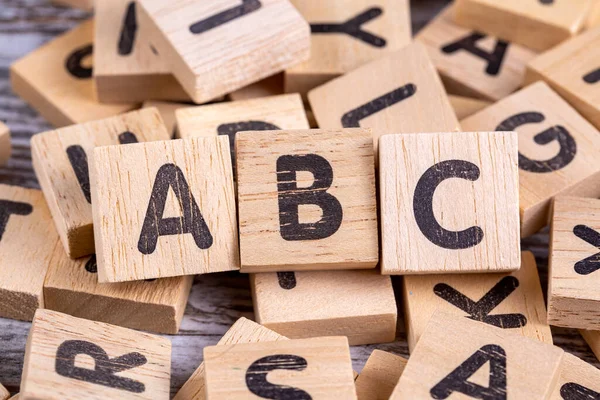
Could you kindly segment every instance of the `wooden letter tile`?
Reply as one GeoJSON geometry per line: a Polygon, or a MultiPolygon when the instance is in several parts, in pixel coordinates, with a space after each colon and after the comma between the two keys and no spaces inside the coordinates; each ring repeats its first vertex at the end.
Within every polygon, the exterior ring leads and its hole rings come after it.
{"type": "Polygon", "coordinates": [[[520,247],[518,205],[517,135],[513,132],[474,132],[470,133],[453,133],[386,135],[380,138],[379,173],[382,246],[381,265],[383,274],[422,274],[514,271],[520,267],[520,247]]]}
{"type": "Polygon", "coordinates": [[[548,399],[555,400],[592,400],[600,398],[600,370],[571,354],[565,353],[563,357],[561,372],[560,377],[554,391],[548,399]]]}
{"type": "Polygon", "coordinates": [[[101,104],[95,99],[94,84],[92,77],[92,64],[94,22],[90,20],[83,23],[78,27],[39,48],[11,65],[10,74],[12,90],[26,101],[54,126],[58,127],[91,121],[119,114],[137,108],[137,104],[101,104]]]}
{"type": "Polygon", "coordinates": [[[583,329],[579,331],[586,342],[598,360],[600,360],[600,331],[594,330],[585,330],[583,329]]]}
{"type": "Polygon", "coordinates": [[[47,201],[61,239],[65,249],[71,258],[81,257],[94,253],[94,246],[90,184],[88,165],[93,149],[98,146],[102,146],[168,139],[169,135],[156,109],[145,109],[101,120],[67,127],[35,135],[31,141],[33,166],[47,201]]]}
{"type": "Polygon", "coordinates": [[[526,78],[527,84],[539,80],[544,80],[597,128],[600,129],[600,61],[600,27],[595,28],[557,46],[551,50],[537,57],[529,63],[526,78]]]}
{"type": "Polygon", "coordinates": [[[372,133],[366,129],[342,129],[338,130],[314,130],[247,132],[238,133],[236,143],[240,241],[242,272],[270,272],[331,269],[363,269],[374,268],[378,261],[378,235],[372,133]]]}
{"type": "Polygon", "coordinates": [[[371,354],[358,378],[355,381],[358,400],[386,400],[390,397],[402,374],[407,362],[405,358],[380,350],[374,350],[371,354]]]}
{"type": "Polygon", "coordinates": [[[9,128],[0,120],[0,165],[4,165],[9,159],[11,155],[11,137],[9,128]]]}
{"type": "Polygon", "coordinates": [[[318,124],[322,129],[333,129],[359,127],[372,127],[376,148],[379,136],[389,133],[440,132],[459,131],[459,123],[447,97],[439,77],[427,54],[425,47],[417,42],[380,59],[376,60],[311,91],[308,96],[318,124]]]}
{"type": "Polygon", "coordinates": [[[6,400],[10,397],[10,393],[5,387],[0,384],[0,400],[6,400]]]}
{"type": "Polygon", "coordinates": [[[574,328],[600,330],[600,295],[598,288],[600,277],[598,258],[600,249],[600,200],[560,196],[554,200],[551,228],[551,235],[549,269],[548,310],[548,322],[552,325],[574,328]]]}
{"type": "Polygon", "coordinates": [[[85,257],[73,260],[66,255],[62,246],[58,242],[44,284],[44,294],[45,308],[68,314],[77,317],[140,330],[169,334],[176,334],[179,329],[193,280],[193,276],[185,276],[148,281],[128,282],[109,284],[98,284],[96,256],[85,257]]]}
{"type": "Polygon", "coordinates": [[[58,242],[58,237],[49,211],[41,191],[0,184],[0,317],[31,321],[37,308],[43,308],[43,284],[46,273],[51,262],[52,253],[58,242]]]}
{"type": "Polygon", "coordinates": [[[228,98],[232,101],[240,101],[263,97],[280,95],[284,93],[284,73],[279,73],[230,93],[228,98]]]}
{"type": "Polygon", "coordinates": [[[291,397],[291,392],[298,398],[321,400],[348,400],[357,399],[348,342],[344,336],[283,341],[221,345],[204,348],[207,399],[213,400],[237,400],[253,398],[269,398],[274,391],[286,393],[291,397]]]}
{"type": "Polygon", "coordinates": [[[165,4],[163,0],[138,0],[140,25],[147,27],[149,40],[169,67],[195,103],[203,103],[241,88],[277,73],[307,59],[310,53],[310,27],[288,0],[257,0],[231,1],[213,0],[200,2],[181,0],[175,0],[165,4]]]}
{"type": "Polygon", "coordinates": [[[189,100],[189,97],[168,69],[166,64],[152,48],[148,40],[144,25],[140,26],[137,20],[138,6],[135,1],[127,0],[103,0],[97,2],[94,12],[96,21],[94,42],[95,50],[93,74],[97,90],[97,97],[100,102],[110,103],[142,102],[148,99],[170,100],[174,101],[189,100]]]}
{"type": "Polygon", "coordinates": [[[351,345],[391,342],[395,339],[397,315],[397,309],[390,277],[381,275],[375,270],[363,271],[322,271],[261,273],[251,275],[251,285],[255,314],[257,322],[291,339],[321,336],[347,336],[351,345]]]}
{"type": "Polygon", "coordinates": [[[386,55],[410,43],[411,39],[409,0],[382,0],[375,2],[371,0],[355,0],[339,2],[324,2],[320,0],[291,0],[294,5],[311,26],[311,56],[309,60],[285,70],[285,90],[289,93],[298,92],[304,95],[310,90],[338,76],[351,71],[366,63],[386,55]]]}
{"type": "Polygon", "coordinates": [[[484,110],[462,121],[461,124],[466,131],[489,130],[505,131],[512,130],[518,131],[519,145],[519,194],[521,229],[521,235],[525,237],[535,233],[547,224],[549,211],[552,198],[559,194],[567,194],[598,197],[600,193],[600,166],[596,166],[596,161],[600,155],[600,133],[565,101],[543,82],[538,82],[506,98],[484,110]]]}
{"type": "Polygon", "coordinates": [[[475,320],[547,343],[552,344],[552,338],[550,328],[546,322],[546,309],[536,263],[532,253],[523,251],[521,268],[511,274],[421,275],[404,276],[404,293],[405,317],[407,328],[407,339],[410,351],[414,349],[432,315],[438,310],[475,320]]]}
{"type": "Polygon", "coordinates": [[[554,0],[505,0],[501,1],[493,0],[456,0],[454,17],[457,24],[513,42],[538,51],[544,51],[575,35],[583,28],[593,0],[570,0],[566,1],[554,0]]]}
{"type": "Polygon", "coordinates": [[[455,112],[458,119],[461,120],[478,112],[488,107],[492,103],[487,101],[460,96],[452,95],[447,96],[455,112]]]}
{"type": "Polygon", "coordinates": [[[84,320],[49,310],[38,310],[29,333],[27,344],[21,385],[20,400],[74,400],[87,399],[91,400],[110,399],[130,400],[137,399],[168,400],[170,389],[171,343],[169,339],[103,323],[84,320]]]}
{"type": "Polygon", "coordinates": [[[154,101],[147,101],[143,103],[143,108],[156,108],[163,120],[168,132],[171,137],[175,137],[177,128],[176,116],[175,114],[177,109],[190,107],[191,104],[174,102],[154,101]]]}
{"type": "Polygon", "coordinates": [[[458,317],[440,312],[436,312],[431,319],[415,350],[412,354],[392,395],[389,400],[436,399],[505,399],[509,400],[530,399],[547,399],[554,389],[559,377],[563,350],[557,347],[494,328],[473,320],[458,317]]]}
{"type": "Polygon", "coordinates": [[[228,137],[205,137],[95,148],[90,173],[95,240],[100,282],[117,282],[235,270],[239,269],[238,239],[235,200],[229,142],[228,137]]]}
{"type": "Polygon", "coordinates": [[[494,101],[499,100],[517,89],[521,86],[525,76],[526,64],[535,56],[534,52],[526,48],[458,26],[453,21],[453,10],[451,5],[445,9],[417,35],[417,40],[425,45],[430,57],[437,69],[447,89],[451,93],[494,101]]]}
{"type": "MultiPolygon", "coordinates": [[[[239,318],[231,327],[219,341],[216,345],[222,345],[242,343],[250,343],[286,340],[288,339],[256,323],[245,318],[239,318]]],[[[173,400],[206,400],[205,385],[205,374],[204,363],[201,363],[189,379],[182,387],[173,400]]]]}

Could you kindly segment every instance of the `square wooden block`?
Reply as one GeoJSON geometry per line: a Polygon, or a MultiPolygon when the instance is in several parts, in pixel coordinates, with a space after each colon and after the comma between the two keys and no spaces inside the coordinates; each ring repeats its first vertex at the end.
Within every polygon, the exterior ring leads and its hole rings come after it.
{"type": "Polygon", "coordinates": [[[99,282],[117,282],[237,270],[239,263],[236,211],[229,141],[227,137],[205,137],[135,144],[127,146],[108,146],[95,149],[90,174],[96,250],[98,264],[99,282]]]}
{"type": "Polygon", "coordinates": [[[514,271],[520,267],[520,248],[518,202],[517,136],[515,132],[471,132],[467,133],[452,133],[386,135],[380,138],[379,173],[382,247],[381,264],[383,274],[415,274],[489,272],[514,271]]]}
{"type": "Polygon", "coordinates": [[[391,133],[444,132],[460,131],[459,124],[436,70],[429,58],[425,47],[418,43],[413,43],[396,52],[372,62],[312,90],[308,96],[318,124],[322,129],[332,129],[362,127],[372,127],[376,149],[380,135],[391,133]]]}
{"type": "Polygon", "coordinates": [[[138,5],[135,1],[127,0],[103,0],[96,3],[94,14],[96,23],[94,41],[95,50],[93,75],[96,86],[98,101],[106,103],[142,102],[149,99],[160,100],[182,101],[189,100],[189,96],[171,73],[166,64],[154,50],[148,40],[147,26],[138,24],[138,5]]]}
{"type": "Polygon", "coordinates": [[[504,0],[500,2],[496,0],[456,0],[454,17],[457,24],[492,35],[538,51],[544,51],[575,35],[583,29],[587,15],[591,9],[593,0],[573,0],[565,1],[543,0],[504,0]]]}
{"type": "Polygon", "coordinates": [[[442,312],[436,312],[431,319],[420,341],[406,366],[390,400],[431,398],[436,399],[454,398],[459,399],[547,399],[552,392],[559,377],[564,350],[557,347],[491,327],[479,322],[446,314],[442,312]]]}
{"type": "Polygon", "coordinates": [[[172,102],[160,101],[147,101],[143,103],[143,108],[156,108],[162,118],[164,123],[171,138],[174,138],[176,135],[177,127],[176,116],[175,114],[177,109],[183,108],[187,108],[191,105],[187,103],[172,102]]]}
{"type": "Polygon", "coordinates": [[[390,277],[380,275],[379,271],[373,270],[363,271],[323,271],[260,273],[251,275],[251,285],[255,315],[257,322],[291,339],[321,336],[347,336],[351,345],[381,343],[394,341],[396,335],[397,309],[390,277]]]}
{"type": "Polygon", "coordinates": [[[383,0],[376,2],[369,0],[354,0],[339,2],[326,2],[319,0],[290,0],[311,26],[311,56],[309,60],[285,70],[285,91],[289,93],[299,92],[305,95],[310,90],[338,76],[351,71],[366,63],[386,55],[410,43],[411,39],[410,9],[408,0],[383,0]]]}
{"type": "Polygon", "coordinates": [[[529,63],[527,68],[526,82],[530,83],[540,80],[545,81],[597,128],[600,129],[600,67],[597,62],[600,57],[600,27],[595,28],[559,45],[537,57],[529,63]]]}
{"type": "Polygon", "coordinates": [[[4,123],[0,121],[0,165],[3,165],[7,163],[11,155],[11,137],[9,128],[4,123]]]}
{"type": "Polygon", "coordinates": [[[66,255],[62,245],[58,243],[45,279],[44,288],[45,308],[57,311],[77,317],[145,331],[169,334],[177,334],[180,326],[193,280],[193,276],[186,276],[147,281],[128,282],[109,284],[99,284],[97,276],[97,264],[95,255],[72,260],[66,255]]]}
{"type": "Polygon", "coordinates": [[[58,242],[58,236],[49,211],[41,191],[0,184],[0,317],[31,321],[36,310],[44,307],[43,290],[44,277],[51,263],[52,253],[58,242]]]}
{"type": "Polygon", "coordinates": [[[407,362],[405,358],[380,350],[373,350],[362,370],[355,382],[358,400],[382,400],[389,399],[402,374],[407,362]]]}
{"type": "Polygon", "coordinates": [[[416,40],[425,45],[429,55],[440,75],[447,89],[451,93],[493,101],[499,100],[521,87],[525,76],[526,66],[529,61],[535,57],[536,53],[524,47],[456,25],[453,20],[453,6],[448,6],[417,35],[416,40]]]}
{"type": "Polygon", "coordinates": [[[492,104],[491,102],[467,97],[453,95],[449,95],[448,97],[458,119],[461,120],[478,112],[486,108],[492,104]]]}
{"type": "MultiPolygon", "coordinates": [[[[267,342],[272,341],[287,340],[287,338],[276,333],[254,322],[242,317],[231,326],[231,327],[219,341],[216,345],[224,345],[242,343],[267,342]]],[[[205,373],[204,362],[200,365],[172,400],[206,400],[205,385],[205,373]]]]}
{"type": "Polygon", "coordinates": [[[357,400],[348,342],[346,337],[327,337],[321,338],[303,339],[284,341],[221,345],[204,348],[204,358],[206,378],[206,390],[207,398],[213,400],[231,400],[255,398],[268,398],[281,391],[283,386],[289,388],[283,393],[294,394],[297,398],[357,400]]]}
{"type": "Polygon", "coordinates": [[[372,135],[368,129],[342,129],[338,130],[314,130],[247,132],[238,133],[236,143],[240,246],[242,272],[269,272],[334,269],[366,269],[375,267],[379,260],[377,225],[377,214],[372,135]]]}
{"type": "Polygon", "coordinates": [[[94,243],[89,168],[89,160],[95,147],[102,146],[169,139],[169,135],[159,114],[156,109],[145,109],[105,119],[67,127],[34,135],[31,141],[33,166],[47,201],[65,250],[72,259],[92,254],[95,250],[94,243]]]}
{"type": "Polygon", "coordinates": [[[584,400],[589,399],[591,400],[600,398],[600,370],[575,356],[565,352],[563,357],[562,366],[562,371],[554,391],[548,399],[555,400],[584,400]]]}
{"type": "Polygon", "coordinates": [[[551,235],[549,269],[548,308],[548,322],[552,325],[572,328],[600,330],[600,294],[597,289],[600,282],[599,262],[600,252],[600,200],[595,199],[568,197],[561,196],[554,199],[551,227],[551,235]]]}
{"type": "Polygon", "coordinates": [[[139,399],[168,400],[170,391],[171,343],[169,339],[103,323],[84,320],[49,310],[38,310],[29,333],[27,344],[19,400],[62,400],[139,399]]]}
{"type": "Polygon", "coordinates": [[[547,343],[552,345],[552,337],[550,328],[546,321],[546,308],[535,259],[531,252],[523,252],[521,268],[511,274],[429,275],[415,276],[405,276],[403,290],[407,338],[410,351],[413,351],[431,317],[437,310],[474,320],[547,343]]]}
{"type": "Polygon", "coordinates": [[[94,82],[92,78],[93,68],[92,63],[94,22],[90,20],[83,23],[76,28],[40,47],[31,53],[12,64],[10,68],[10,77],[12,90],[27,102],[54,126],[59,127],[100,119],[115,115],[137,108],[138,104],[100,104],[95,98],[94,82]]]}
{"type": "Polygon", "coordinates": [[[282,72],[271,76],[260,81],[254,83],[232,92],[228,96],[231,101],[240,101],[263,97],[280,95],[284,93],[284,73],[282,72]]]}
{"type": "Polygon", "coordinates": [[[596,161],[600,155],[600,133],[564,100],[543,82],[537,82],[460,122],[466,131],[486,130],[496,130],[500,131],[513,130],[518,132],[519,150],[519,197],[521,232],[523,237],[532,235],[547,225],[552,197],[561,194],[568,194],[595,197],[600,196],[600,166],[596,166],[596,161]]]}
{"type": "Polygon", "coordinates": [[[162,59],[168,62],[169,67],[194,102],[203,103],[241,88],[277,73],[310,57],[310,27],[288,0],[267,0],[221,1],[215,0],[199,2],[184,0],[175,0],[165,4],[163,0],[138,0],[139,24],[146,27],[149,40],[159,53],[162,59]]]}

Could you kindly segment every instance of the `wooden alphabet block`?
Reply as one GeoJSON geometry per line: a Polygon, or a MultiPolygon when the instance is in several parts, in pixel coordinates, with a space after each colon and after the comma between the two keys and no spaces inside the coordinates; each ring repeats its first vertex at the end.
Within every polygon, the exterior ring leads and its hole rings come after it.
{"type": "Polygon", "coordinates": [[[328,337],[324,338],[301,339],[284,341],[221,345],[204,348],[204,356],[207,398],[213,400],[231,400],[255,398],[268,398],[274,393],[293,393],[297,398],[326,399],[357,399],[347,338],[343,337],[328,337]]]}
{"type": "Polygon", "coordinates": [[[565,1],[543,0],[506,0],[499,2],[495,0],[456,0],[454,17],[456,24],[492,35],[511,42],[539,51],[544,51],[574,36],[583,29],[587,14],[591,11],[592,0],[573,0],[565,1]]]}
{"type": "Polygon", "coordinates": [[[245,0],[241,3],[217,1],[192,2],[183,0],[172,1],[166,6],[163,0],[138,0],[140,25],[147,26],[149,40],[169,66],[185,90],[196,103],[203,103],[241,88],[282,71],[310,57],[310,30],[307,23],[288,0],[245,0]]]}
{"type": "MultiPolygon", "coordinates": [[[[216,345],[222,345],[242,343],[250,343],[287,340],[287,338],[276,333],[254,322],[242,317],[231,326],[231,327],[219,341],[216,345]]],[[[173,400],[206,400],[205,385],[205,373],[204,362],[200,365],[176,395],[173,400]]]]}
{"type": "Polygon", "coordinates": [[[229,99],[232,101],[241,101],[264,97],[280,95],[284,93],[284,73],[279,73],[237,90],[229,94],[229,99]]]}
{"type": "Polygon", "coordinates": [[[12,89],[15,93],[26,101],[54,126],[59,127],[91,121],[115,115],[137,108],[138,104],[100,104],[95,98],[92,74],[93,35],[94,27],[93,21],[89,20],[71,31],[53,40],[12,64],[10,68],[10,77],[12,89]]]}
{"type": "Polygon", "coordinates": [[[72,260],[66,255],[62,245],[58,242],[44,283],[44,294],[45,308],[57,311],[77,317],[140,330],[169,334],[176,334],[179,329],[193,280],[193,276],[186,276],[147,281],[129,282],[109,284],[99,284],[97,276],[97,264],[95,255],[72,260]]]}
{"type": "Polygon", "coordinates": [[[554,391],[549,399],[554,400],[575,400],[596,399],[600,398],[600,370],[575,356],[565,352],[563,358],[561,372],[559,380],[554,391]]]}
{"type": "Polygon", "coordinates": [[[565,101],[542,81],[525,88],[461,122],[465,131],[488,130],[514,130],[518,132],[519,150],[519,198],[521,229],[521,235],[525,237],[534,234],[547,224],[552,197],[561,194],[568,194],[595,197],[600,196],[600,166],[596,167],[596,161],[600,154],[600,133],[565,101]]]}
{"type": "Polygon", "coordinates": [[[358,400],[385,400],[389,399],[402,374],[407,362],[405,358],[380,350],[373,350],[362,371],[355,382],[358,400]]]}
{"type": "Polygon", "coordinates": [[[378,261],[377,207],[376,201],[372,133],[366,129],[342,129],[338,130],[315,130],[244,132],[237,134],[236,144],[240,245],[242,272],[269,272],[338,269],[363,269],[374,268],[378,261]]]}
{"type": "Polygon", "coordinates": [[[417,42],[387,56],[372,62],[312,90],[308,95],[312,109],[318,124],[322,129],[332,129],[362,127],[372,127],[376,149],[380,135],[391,133],[440,132],[460,131],[459,123],[447,97],[439,77],[427,54],[425,47],[417,42]]]}
{"type": "Polygon", "coordinates": [[[514,271],[520,267],[520,247],[518,205],[517,135],[513,132],[472,132],[456,134],[439,133],[427,134],[383,135],[380,139],[379,172],[382,248],[381,265],[383,274],[414,274],[488,272],[514,271]]]}
{"type": "Polygon", "coordinates": [[[168,400],[170,391],[171,343],[169,339],[103,323],[84,320],[49,310],[37,310],[28,338],[21,384],[20,400],[62,400],[139,399],[168,400]]]}
{"type": "Polygon", "coordinates": [[[525,76],[526,66],[529,61],[535,57],[536,53],[522,46],[514,44],[456,25],[453,20],[453,10],[450,6],[445,9],[417,35],[416,40],[425,45],[429,55],[438,71],[447,90],[451,93],[493,101],[499,100],[521,87],[525,76]]]}
{"type": "Polygon", "coordinates": [[[0,165],[4,165],[9,159],[11,155],[11,140],[10,131],[8,127],[0,120],[0,165]]]}
{"type": "Polygon", "coordinates": [[[600,360],[600,331],[592,330],[579,330],[579,332],[586,342],[598,360],[600,360]]]}
{"type": "Polygon", "coordinates": [[[6,400],[10,397],[10,393],[5,387],[0,384],[0,400],[6,400]]]}
{"type": "Polygon", "coordinates": [[[478,112],[486,108],[493,103],[487,101],[465,97],[453,95],[449,95],[448,97],[458,119],[461,120],[478,112]]]}
{"type": "Polygon", "coordinates": [[[144,109],[105,119],[67,127],[35,135],[31,141],[33,166],[47,201],[65,250],[72,259],[95,253],[88,160],[94,147],[169,139],[169,135],[159,114],[156,109],[144,109]]]}
{"type": "Polygon", "coordinates": [[[87,11],[92,11],[92,10],[94,6],[94,0],[52,0],[52,3],[63,6],[67,6],[76,8],[81,9],[87,11]]]}
{"type": "Polygon", "coordinates": [[[309,60],[285,70],[285,91],[289,93],[302,93],[304,97],[308,91],[338,76],[351,71],[370,61],[377,59],[401,48],[411,42],[410,8],[408,0],[383,0],[375,2],[368,0],[356,0],[340,2],[325,2],[318,0],[291,0],[294,5],[311,26],[311,56],[309,60]]]}
{"type": "Polygon", "coordinates": [[[44,307],[43,290],[44,278],[51,262],[52,254],[54,248],[58,242],[58,237],[49,211],[41,191],[0,184],[0,317],[31,321],[36,310],[44,307]]]}
{"type": "Polygon", "coordinates": [[[537,57],[528,64],[526,78],[526,83],[531,83],[542,79],[547,83],[597,128],[600,129],[600,64],[598,60],[600,56],[600,27],[597,27],[561,44],[537,57]]]}
{"type": "Polygon", "coordinates": [[[237,222],[229,141],[227,137],[204,137],[129,145],[125,148],[121,146],[107,146],[94,149],[92,166],[90,174],[95,240],[99,282],[117,282],[237,270],[239,265],[237,222]]]}
{"type": "Polygon", "coordinates": [[[255,314],[257,322],[291,339],[324,336],[346,336],[351,345],[381,343],[394,341],[396,335],[397,309],[390,277],[380,275],[379,271],[367,270],[363,271],[322,271],[266,273],[252,274],[250,278],[255,314]]]}
{"type": "Polygon", "coordinates": [[[138,24],[138,6],[134,0],[101,0],[95,6],[94,13],[96,22],[94,39],[95,53],[93,74],[99,101],[105,103],[138,103],[149,99],[160,100],[183,101],[190,99],[180,84],[170,72],[166,64],[152,47],[148,40],[146,26],[138,24]]]}
{"type": "Polygon", "coordinates": [[[510,400],[525,399],[548,399],[559,377],[564,350],[557,347],[494,328],[473,320],[461,318],[440,312],[436,312],[431,319],[419,343],[412,354],[392,395],[389,400],[434,398],[433,399],[489,399],[493,398],[510,400]]]}
{"type": "Polygon", "coordinates": [[[157,101],[148,101],[143,103],[143,108],[156,108],[163,120],[168,132],[172,138],[176,136],[177,125],[175,111],[181,108],[188,108],[190,105],[186,103],[171,102],[157,101]]]}
{"type": "Polygon", "coordinates": [[[415,276],[405,276],[403,280],[403,292],[405,308],[405,317],[407,328],[407,339],[410,351],[413,351],[432,315],[438,310],[474,320],[547,343],[552,345],[552,337],[550,328],[546,321],[546,308],[535,259],[531,252],[523,252],[521,268],[511,274],[429,275],[415,276]]]}
{"type": "Polygon", "coordinates": [[[553,206],[553,214],[551,224],[551,235],[549,269],[548,310],[548,321],[551,325],[583,329],[600,330],[599,310],[600,298],[597,288],[600,281],[600,272],[597,272],[599,266],[597,253],[600,246],[600,200],[561,196],[555,198],[553,206]]]}

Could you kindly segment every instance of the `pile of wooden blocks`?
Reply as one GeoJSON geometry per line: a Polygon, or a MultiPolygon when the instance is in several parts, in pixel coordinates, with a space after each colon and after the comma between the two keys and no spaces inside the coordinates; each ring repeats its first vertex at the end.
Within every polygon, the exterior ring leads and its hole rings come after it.
{"type": "MultiPolygon", "coordinates": [[[[408,0],[98,0],[91,19],[11,65],[12,89],[57,128],[32,137],[32,160],[42,191],[0,185],[0,317],[31,321],[19,399],[169,399],[172,343],[167,338],[149,333],[177,334],[194,275],[231,271],[250,274],[256,322],[240,318],[215,346],[204,348],[204,361],[174,399],[600,399],[600,370],[552,345],[550,325],[577,328],[600,357],[600,195],[600,0],[455,0],[412,40],[408,0]],[[409,360],[376,349],[358,377],[352,370],[349,345],[386,343],[396,339],[397,303],[403,307],[411,354],[409,360]],[[547,308],[534,256],[520,250],[520,240],[549,225],[551,238],[547,308]],[[395,298],[390,275],[403,275],[402,298],[395,298]]],[[[11,153],[8,132],[0,128],[0,161],[11,153]]],[[[68,0],[85,7],[88,0],[68,0]]]]}

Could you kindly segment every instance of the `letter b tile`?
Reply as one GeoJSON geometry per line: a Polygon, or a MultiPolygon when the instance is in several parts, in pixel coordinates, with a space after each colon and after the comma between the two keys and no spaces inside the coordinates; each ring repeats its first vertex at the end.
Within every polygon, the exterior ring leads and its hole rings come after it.
{"type": "Polygon", "coordinates": [[[338,269],[365,269],[375,267],[378,261],[377,217],[372,136],[370,130],[358,129],[245,132],[237,134],[236,147],[242,272],[267,272],[338,269]]]}
{"type": "Polygon", "coordinates": [[[517,144],[517,137],[515,132],[473,132],[469,133],[452,133],[385,135],[380,140],[380,195],[382,246],[381,271],[385,274],[413,274],[491,272],[513,271],[520,267],[517,144]]]}

